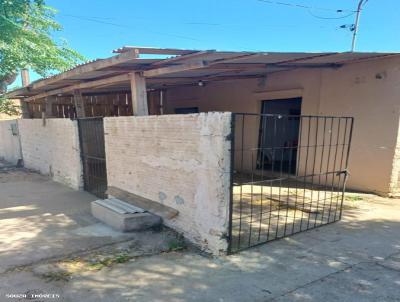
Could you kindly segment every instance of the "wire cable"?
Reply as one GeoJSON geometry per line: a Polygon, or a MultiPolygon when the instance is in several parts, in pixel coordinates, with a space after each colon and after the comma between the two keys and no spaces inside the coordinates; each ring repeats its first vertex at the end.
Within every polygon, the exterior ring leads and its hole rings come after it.
{"type": "MultiPolygon", "coordinates": [[[[92,17],[88,17],[66,14],[58,14],[61,15],[59,16],[70,17],[87,21],[92,22],[108,25],[109,25],[121,28],[132,29],[132,26],[121,24],[105,21],[97,19],[93,19],[92,17]]],[[[186,36],[173,34],[155,31],[149,30],[150,29],[145,29],[147,32],[155,34],[160,35],[178,38],[188,40],[196,41],[200,41],[201,40],[195,38],[186,36]]]]}
{"type": "Polygon", "coordinates": [[[311,10],[309,9],[318,10],[319,10],[335,12],[339,13],[342,12],[348,12],[355,13],[357,12],[353,10],[341,9],[336,9],[320,7],[311,6],[307,6],[302,4],[290,3],[278,1],[264,0],[258,0],[256,1],[260,2],[277,5],[286,6],[296,8],[311,10]]]}
{"type": "Polygon", "coordinates": [[[311,10],[308,10],[308,13],[313,17],[318,19],[329,20],[344,19],[352,16],[357,13],[355,12],[353,12],[344,16],[336,17],[325,17],[319,16],[311,12],[311,10]]]}

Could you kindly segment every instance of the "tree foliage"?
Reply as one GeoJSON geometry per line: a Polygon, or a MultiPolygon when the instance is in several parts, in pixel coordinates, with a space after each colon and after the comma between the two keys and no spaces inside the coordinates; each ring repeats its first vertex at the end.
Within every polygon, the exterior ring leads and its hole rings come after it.
{"type": "Polygon", "coordinates": [[[12,115],[16,115],[20,113],[20,109],[18,105],[12,100],[8,99],[5,97],[0,95],[0,113],[3,113],[12,116],[12,115]]]}
{"type": "Polygon", "coordinates": [[[65,41],[59,41],[54,37],[54,33],[61,30],[61,26],[54,20],[56,10],[46,5],[44,0],[0,0],[0,95],[6,91],[5,87],[15,80],[15,76],[22,68],[28,68],[42,76],[47,76],[53,73],[64,71],[82,60],[84,58],[69,47],[65,41]]]}

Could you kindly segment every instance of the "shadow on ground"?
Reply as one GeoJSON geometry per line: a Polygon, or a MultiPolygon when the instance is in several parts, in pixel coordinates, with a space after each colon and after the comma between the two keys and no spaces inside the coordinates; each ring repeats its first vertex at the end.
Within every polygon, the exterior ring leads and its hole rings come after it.
{"type": "MultiPolygon", "coordinates": [[[[280,240],[230,256],[215,258],[209,258],[192,251],[167,252],[147,257],[133,257],[126,262],[97,270],[87,270],[71,275],[69,279],[49,282],[35,274],[35,265],[27,269],[0,274],[0,294],[4,297],[5,293],[14,292],[40,291],[44,293],[57,293],[61,297],[58,301],[227,301],[374,301],[399,301],[400,291],[400,200],[375,197],[357,201],[357,205],[346,210],[342,221],[280,240]]],[[[27,196],[29,202],[17,204],[9,196],[2,210],[20,206],[34,206],[38,208],[24,209],[20,218],[17,211],[0,212],[2,216],[0,230],[2,244],[0,261],[15,265],[29,259],[38,259],[37,253],[47,257],[46,248],[66,251],[82,244],[88,246],[92,236],[90,228],[93,224],[85,218],[85,206],[78,212],[67,210],[75,206],[76,200],[65,206],[65,211],[52,209],[53,205],[47,207],[31,196],[32,188],[27,191],[18,191],[17,186],[7,188],[8,192],[27,196]],[[21,253],[19,260],[14,260],[14,253],[21,253]]],[[[146,234],[142,242],[149,240],[152,234],[146,234]]],[[[42,185],[54,187],[44,179],[42,185]]],[[[112,238],[109,234],[99,239],[112,238]]]]}

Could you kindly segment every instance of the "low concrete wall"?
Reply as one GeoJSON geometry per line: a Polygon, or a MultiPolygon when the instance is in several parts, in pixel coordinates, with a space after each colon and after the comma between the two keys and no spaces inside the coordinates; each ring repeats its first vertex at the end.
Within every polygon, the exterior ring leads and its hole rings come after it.
{"type": "Polygon", "coordinates": [[[25,167],[51,176],[53,180],[64,184],[79,190],[82,186],[82,168],[80,156],[79,138],[77,122],[69,119],[47,119],[44,126],[42,119],[22,119],[18,121],[20,133],[23,157],[25,167]]]}
{"type": "Polygon", "coordinates": [[[18,133],[18,129],[17,120],[5,120],[0,122],[0,160],[4,160],[14,165],[18,163],[21,158],[21,150],[20,141],[18,133]]]}
{"type": "Polygon", "coordinates": [[[228,229],[228,220],[230,173],[230,153],[231,113],[204,113],[203,114],[105,118],[104,122],[108,185],[113,186],[171,207],[179,211],[178,215],[173,219],[163,222],[168,226],[184,234],[184,236],[206,251],[216,254],[224,253],[227,248],[226,236],[228,229]]]}

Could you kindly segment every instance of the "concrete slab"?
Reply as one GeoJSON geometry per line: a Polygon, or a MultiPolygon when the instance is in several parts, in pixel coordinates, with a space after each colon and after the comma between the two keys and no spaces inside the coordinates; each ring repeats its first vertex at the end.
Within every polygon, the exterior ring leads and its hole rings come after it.
{"type": "Polygon", "coordinates": [[[315,229],[290,238],[295,243],[297,243],[299,248],[307,249],[311,252],[327,255],[347,264],[356,264],[365,261],[378,261],[400,252],[400,201],[395,199],[387,199],[376,196],[373,200],[366,202],[359,202],[356,209],[351,209],[345,210],[342,221],[338,222],[331,226],[315,229]]]}
{"type": "Polygon", "coordinates": [[[339,301],[344,302],[373,302],[377,301],[382,302],[389,302],[400,301],[400,276],[399,272],[389,270],[379,265],[372,263],[362,263],[326,277],[311,283],[274,300],[279,302],[290,301],[316,301],[335,302],[339,301]]]}
{"type": "Polygon", "coordinates": [[[56,257],[131,238],[132,235],[120,233],[116,235],[104,234],[93,236],[94,232],[84,233],[85,228],[95,225],[99,222],[90,215],[90,202],[96,199],[93,195],[80,191],[76,191],[47,179],[46,177],[19,169],[11,171],[0,172],[0,260],[0,272],[19,265],[23,265],[44,259],[56,257]]]}
{"type": "Polygon", "coordinates": [[[400,274],[400,254],[398,254],[396,255],[391,256],[384,260],[379,262],[380,265],[390,269],[399,271],[400,274]]]}
{"type": "Polygon", "coordinates": [[[123,232],[140,231],[161,225],[161,218],[157,216],[132,206],[116,199],[112,200],[107,199],[105,200],[98,200],[91,202],[91,212],[94,217],[117,230],[123,232]]]}

